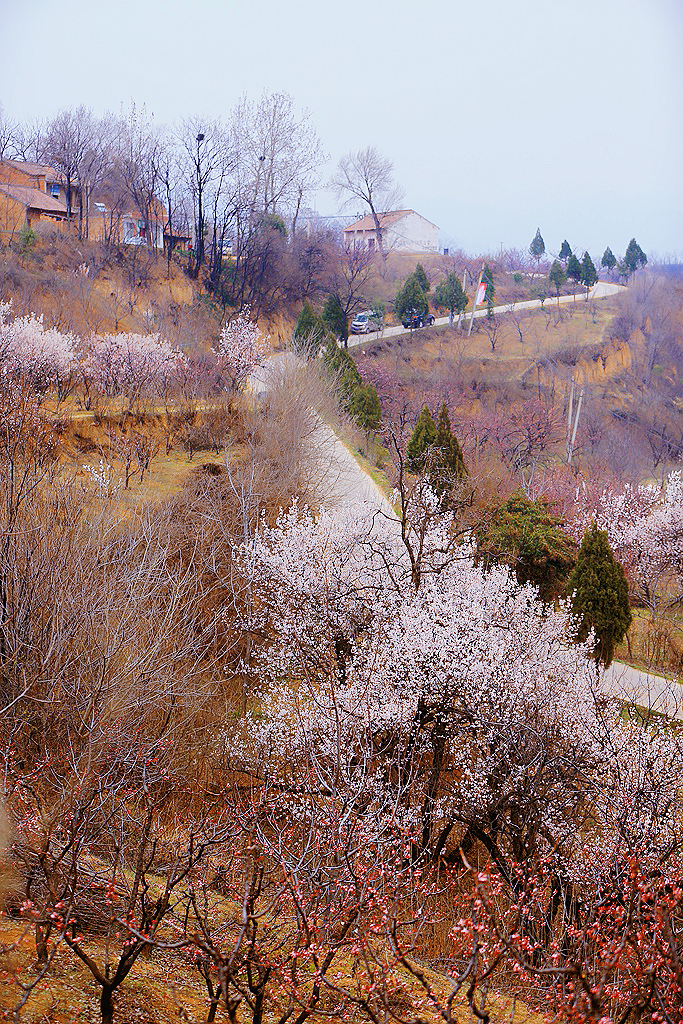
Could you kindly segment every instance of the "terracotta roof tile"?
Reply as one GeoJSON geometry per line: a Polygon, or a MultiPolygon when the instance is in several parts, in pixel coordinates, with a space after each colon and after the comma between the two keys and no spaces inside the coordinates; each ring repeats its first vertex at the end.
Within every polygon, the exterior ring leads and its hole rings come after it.
{"type": "Polygon", "coordinates": [[[16,169],[25,173],[30,176],[34,177],[45,176],[47,182],[57,182],[64,183],[66,179],[64,174],[50,165],[44,165],[31,162],[15,160],[6,160],[1,163],[5,163],[16,169]]]}
{"type": "Polygon", "coordinates": [[[14,199],[21,202],[28,208],[51,213],[60,213],[66,216],[67,212],[66,206],[61,202],[55,199],[38,189],[20,185],[1,183],[0,192],[5,194],[14,199]]]}
{"type": "MultiPolygon", "coordinates": [[[[401,210],[397,211],[384,212],[379,214],[380,224],[383,229],[404,218],[407,214],[415,212],[411,210],[401,210]]],[[[344,231],[375,230],[375,222],[373,216],[370,214],[357,221],[347,227],[344,231]]]]}

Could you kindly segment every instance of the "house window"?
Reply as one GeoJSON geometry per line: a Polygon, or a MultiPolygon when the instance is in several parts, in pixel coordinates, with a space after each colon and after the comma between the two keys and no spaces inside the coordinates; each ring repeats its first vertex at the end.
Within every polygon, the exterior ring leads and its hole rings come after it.
{"type": "Polygon", "coordinates": [[[374,252],[375,248],[375,239],[373,238],[369,238],[368,241],[368,248],[369,252],[374,252]]]}
{"type": "Polygon", "coordinates": [[[60,187],[58,183],[53,183],[51,186],[51,194],[53,198],[59,200],[60,196],[60,187]]]}

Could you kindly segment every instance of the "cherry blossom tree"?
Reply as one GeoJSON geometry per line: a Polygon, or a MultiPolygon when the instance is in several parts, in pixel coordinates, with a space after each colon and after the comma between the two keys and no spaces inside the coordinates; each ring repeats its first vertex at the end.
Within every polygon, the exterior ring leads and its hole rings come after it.
{"type": "Polygon", "coordinates": [[[611,545],[626,571],[636,598],[655,612],[672,607],[678,603],[683,595],[683,473],[676,471],[670,474],[663,489],[651,484],[604,488],[599,494],[589,494],[584,484],[576,490],[573,504],[568,510],[568,526],[576,538],[594,520],[599,529],[607,530],[611,545]]]}
{"type": "Polygon", "coordinates": [[[84,362],[84,373],[99,393],[111,397],[120,395],[125,397],[128,412],[145,397],[164,392],[167,380],[182,357],[171,345],[157,334],[144,335],[134,333],[93,335],[88,343],[86,358],[84,362]]]}
{"type": "Polygon", "coordinates": [[[59,402],[67,396],[72,385],[77,362],[76,355],[78,340],[73,334],[45,328],[42,315],[30,313],[22,317],[12,317],[11,303],[0,303],[0,359],[6,372],[27,378],[36,387],[43,390],[55,388],[59,402]]]}
{"type": "Polygon", "coordinates": [[[243,388],[249,375],[261,364],[266,354],[270,351],[269,336],[262,335],[256,322],[251,319],[249,307],[246,307],[225,325],[221,333],[217,347],[218,369],[232,392],[236,392],[243,388]]]}
{"type": "MultiPolygon", "coordinates": [[[[484,1009],[486,990],[504,980],[506,992],[554,1020],[576,1022],[646,1020],[673,1023],[679,1021],[683,990],[681,931],[683,924],[683,868],[679,854],[664,863],[646,850],[610,849],[607,856],[595,849],[592,877],[579,885],[559,888],[550,859],[531,872],[523,863],[515,868],[521,882],[515,903],[505,899],[505,882],[496,870],[472,871],[475,894],[451,934],[453,954],[459,961],[469,957],[468,998],[477,1017],[484,1022],[494,1019],[484,1009]],[[563,910],[558,915],[552,911],[558,904],[563,910]]],[[[426,988],[436,1008],[445,1011],[447,1004],[406,956],[400,962],[426,988]]]]}
{"type": "MultiPolygon", "coordinates": [[[[247,629],[270,638],[252,667],[264,690],[259,717],[249,723],[252,763],[266,765],[274,750],[288,751],[284,772],[294,774],[300,761],[314,756],[321,767],[339,744],[349,753],[391,736],[390,748],[408,773],[415,773],[408,806],[421,831],[416,854],[433,858],[481,844],[514,889],[513,863],[559,846],[567,857],[575,856],[580,837],[579,822],[593,818],[609,833],[615,828],[616,780],[636,779],[639,763],[667,765],[672,779],[679,778],[678,747],[633,726],[623,726],[587,660],[588,649],[571,643],[572,624],[567,614],[544,607],[532,585],[520,587],[505,568],[478,570],[464,544],[455,557],[443,520],[435,518],[423,538],[423,569],[417,582],[396,522],[353,508],[315,518],[295,505],[272,529],[264,526],[243,557],[256,596],[247,629]]],[[[664,808],[678,806],[651,778],[645,791],[664,808]]],[[[635,831],[656,816],[652,805],[630,819],[635,831]]],[[[378,763],[384,793],[392,783],[393,769],[378,763]]],[[[664,842],[669,826],[660,807],[659,841],[664,842]]],[[[641,791],[635,780],[624,800],[641,791]]]]}

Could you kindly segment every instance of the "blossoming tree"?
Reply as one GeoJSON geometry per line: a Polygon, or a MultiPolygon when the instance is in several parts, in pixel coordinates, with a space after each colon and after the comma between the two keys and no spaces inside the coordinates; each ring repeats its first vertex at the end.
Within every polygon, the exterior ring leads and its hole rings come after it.
{"type": "Polygon", "coordinates": [[[261,334],[257,323],[251,319],[249,306],[242,310],[223,327],[217,346],[219,369],[230,391],[236,392],[243,388],[250,374],[259,366],[270,349],[270,338],[261,334]]]}

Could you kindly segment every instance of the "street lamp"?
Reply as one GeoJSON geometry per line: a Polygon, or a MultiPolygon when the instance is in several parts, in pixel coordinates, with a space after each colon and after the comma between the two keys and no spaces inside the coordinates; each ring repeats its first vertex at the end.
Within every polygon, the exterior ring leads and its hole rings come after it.
{"type": "Polygon", "coordinates": [[[196,137],[197,147],[197,158],[196,162],[198,193],[198,235],[196,249],[196,276],[198,279],[200,266],[203,259],[203,248],[204,250],[203,238],[202,190],[199,149],[200,145],[206,137],[204,133],[199,132],[196,137]]]}

